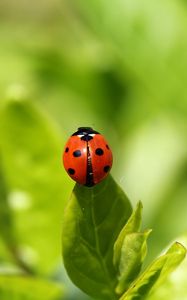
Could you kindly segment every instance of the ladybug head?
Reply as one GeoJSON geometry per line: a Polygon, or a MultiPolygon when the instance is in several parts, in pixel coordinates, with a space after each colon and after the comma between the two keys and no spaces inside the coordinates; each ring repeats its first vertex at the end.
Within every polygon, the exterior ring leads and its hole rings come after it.
{"type": "Polygon", "coordinates": [[[94,138],[92,137],[96,134],[100,134],[98,132],[94,130],[90,127],[79,127],[77,131],[73,134],[71,135],[74,136],[80,136],[82,140],[88,141],[92,139],[94,138]]]}
{"type": "Polygon", "coordinates": [[[94,130],[90,127],[80,127],[79,126],[78,131],[85,132],[89,132],[94,130]]]}

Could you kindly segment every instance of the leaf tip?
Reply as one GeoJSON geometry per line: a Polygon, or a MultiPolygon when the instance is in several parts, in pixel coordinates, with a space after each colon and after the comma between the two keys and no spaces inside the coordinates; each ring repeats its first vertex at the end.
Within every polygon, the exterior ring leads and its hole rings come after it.
{"type": "Polygon", "coordinates": [[[153,229],[146,229],[144,232],[147,238],[150,234],[151,234],[152,230],[153,229]]]}
{"type": "Polygon", "coordinates": [[[172,249],[173,247],[176,252],[177,253],[184,256],[185,258],[187,251],[187,250],[185,246],[179,242],[177,242],[177,241],[173,244],[172,249]]]}
{"type": "Polygon", "coordinates": [[[137,204],[137,208],[142,209],[143,209],[143,204],[141,200],[139,200],[137,204]]]}

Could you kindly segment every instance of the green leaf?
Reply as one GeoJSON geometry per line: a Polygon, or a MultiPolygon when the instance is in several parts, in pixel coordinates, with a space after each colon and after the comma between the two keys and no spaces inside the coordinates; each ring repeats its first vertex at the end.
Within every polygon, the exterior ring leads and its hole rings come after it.
{"type": "Polygon", "coordinates": [[[162,283],[166,278],[181,262],[184,258],[186,254],[186,250],[182,245],[178,243],[174,243],[166,253],[166,254],[160,257],[151,264],[139,277],[132,285],[122,296],[119,300],[144,300],[147,295],[153,288],[156,289],[158,285],[162,283]]]}
{"type": "Polygon", "coordinates": [[[103,299],[109,299],[113,300],[118,298],[115,293],[115,287],[117,283],[116,272],[112,262],[114,243],[121,229],[127,221],[132,211],[130,203],[126,196],[109,174],[106,180],[92,188],[89,188],[76,184],[71,198],[65,211],[63,226],[63,256],[66,269],[71,279],[78,287],[91,296],[103,299]]]}
{"type": "Polygon", "coordinates": [[[146,241],[151,231],[152,230],[148,230],[142,233],[133,233],[127,234],[124,240],[121,251],[121,256],[119,268],[119,274],[118,278],[119,282],[116,288],[116,293],[121,294],[128,288],[131,283],[138,275],[141,269],[143,261],[146,255],[147,251],[147,245],[146,241]]]}
{"type": "Polygon", "coordinates": [[[140,202],[139,201],[136,208],[133,212],[127,223],[125,225],[121,231],[114,245],[114,253],[113,262],[116,267],[118,267],[120,261],[121,255],[121,251],[124,240],[128,233],[137,232],[140,228],[141,224],[142,210],[142,203],[140,202]]]}
{"type": "Polygon", "coordinates": [[[2,164],[1,156],[0,158],[0,260],[4,261],[9,262],[16,258],[17,262],[23,266],[21,267],[26,267],[19,257],[18,258],[16,248],[18,244],[18,243],[14,226],[14,223],[13,214],[10,208],[10,206],[8,200],[8,189],[7,185],[5,181],[5,173],[2,164]]]}
{"type": "Polygon", "coordinates": [[[2,166],[1,157],[0,158],[0,230],[1,242],[2,240],[11,247],[15,245],[15,238],[13,222],[12,215],[8,201],[8,195],[7,186],[5,182],[4,174],[2,166]]]}
{"type": "MultiPolygon", "coordinates": [[[[186,299],[187,293],[186,277],[187,271],[187,257],[185,257],[184,261],[179,268],[178,268],[168,276],[167,280],[166,280],[156,289],[154,289],[153,293],[149,296],[149,300],[168,299],[173,300],[177,300],[186,299]]],[[[184,245],[187,246],[187,234],[176,239],[179,241],[184,245]]]]}
{"type": "Polygon", "coordinates": [[[61,227],[61,221],[64,204],[70,192],[73,183],[68,177],[61,164],[61,153],[64,145],[62,138],[53,123],[41,112],[39,108],[30,102],[25,100],[7,100],[3,104],[0,110],[0,152],[6,177],[8,201],[12,211],[14,219],[14,230],[16,231],[19,244],[18,255],[24,258],[29,265],[33,268],[45,272],[49,272],[57,263],[60,259],[59,239],[61,227]]]}
{"type": "Polygon", "coordinates": [[[6,276],[2,275],[4,276],[0,276],[0,298],[4,300],[39,300],[43,299],[48,300],[55,300],[62,299],[62,288],[59,284],[48,281],[42,280],[37,278],[18,276],[6,276]]]}

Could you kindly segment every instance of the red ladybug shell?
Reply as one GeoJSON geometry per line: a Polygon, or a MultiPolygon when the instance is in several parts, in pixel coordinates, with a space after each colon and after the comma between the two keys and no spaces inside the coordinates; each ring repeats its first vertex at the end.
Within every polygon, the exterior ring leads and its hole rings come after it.
{"type": "Polygon", "coordinates": [[[65,149],[63,155],[63,161],[65,169],[71,178],[77,182],[86,186],[93,186],[98,183],[106,177],[111,169],[113,160],[112,153],[105,138],[102,135],[91,128],[87,127],[82,127],[70,137],[65,146],[65,149]]]}

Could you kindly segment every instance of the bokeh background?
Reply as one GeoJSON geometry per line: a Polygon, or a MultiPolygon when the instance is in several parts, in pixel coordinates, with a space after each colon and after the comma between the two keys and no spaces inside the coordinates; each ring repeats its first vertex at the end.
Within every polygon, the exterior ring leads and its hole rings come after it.
{"type": "Polygon", "coordinates": [[[143,227],[154,229],[148,243],[147,264],[172,241],[187,231],[187,2],[183,0],[88,0],[48,0],[42,1],[0,0],[0,179],[0,230],[1,234],[0,247],[0,299],[81,299],[89,299],[72,285],[65,274],[61,260],[61,228],[64,208],[73,187],[71,179],[67,178],[61,164],[61,153],[67,138],[80,126],[91,126],[105,135],[114,152],[114,164],[112,175],[124,190],[134,206],[139,199],[144,204],[143,227]],[[23,272],[34,276],[23,278],[19,276],[23,272]],[[7,273],[16,275],[8,277],[7,273]]]}

